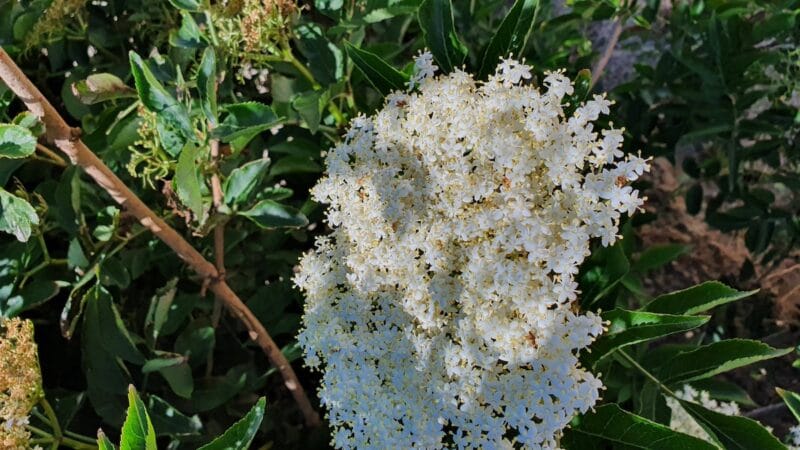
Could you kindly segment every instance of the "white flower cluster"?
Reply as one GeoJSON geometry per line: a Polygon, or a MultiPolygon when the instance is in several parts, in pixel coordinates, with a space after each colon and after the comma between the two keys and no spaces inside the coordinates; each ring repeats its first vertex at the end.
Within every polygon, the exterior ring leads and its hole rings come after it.
{"type": "Polygon", "coordinates": [[[562,105],[574,86],[561,72],[544,77],[544,91],[523,81],[531,78],[531,68],[512,60],[503,61],[488,82],[478,82],[462,71],[438,77],[429,54],[418,57],[412,92],[394,92],[375,116],[355,118],[345,140],[327,153],[327,174],[311,192],[316,200],[330,205],[326,215],[333,234],[318,240],[315,252],[305,255],[294,281],[308,296],[300,340],[309,366],[325,370],[320,398],[328,410],[336,447],[367,449],[408,448],[557,448],[560,434],[575,414],[589,410],[598,399],[602,382],[580,366],[576,354],[604,331],[600,317],[576,312],[578,267],[590,252],[590,238],[599,237],[605,245],[615,242],[621,212],[633,213],[643,201],[628,184],[649,168],[644,159],[621,154],[622,132],[616,129],[594,130],[592,122],[608,111],[610,102],[598,95],[567,116],[562,105]]]}
{"type": "Polygon", "coordinates": [[[788,443],[787,448],[789,450],[800,450],[800,425],[790,427],[787,439],[788,443]]]}
{"type": "MultiPolygon", "coordinates": [[[[679,401],[671,397],[666,397],[667,404],[671,410],[670,428],[677,431],[702,439],[709,442],[714,442],[712,438],[708,434],[692,417],[680,404],[679,401]]],[[[709,392],[705,391],[699,391],[688,385],[684,385],[682,389],[676,392],[676,395],[683,400],[696,403],[707,409],[726,415],[736,416],[740,415],[739,406],[734,402],[722,402],[711,398],[709,392]]]]}

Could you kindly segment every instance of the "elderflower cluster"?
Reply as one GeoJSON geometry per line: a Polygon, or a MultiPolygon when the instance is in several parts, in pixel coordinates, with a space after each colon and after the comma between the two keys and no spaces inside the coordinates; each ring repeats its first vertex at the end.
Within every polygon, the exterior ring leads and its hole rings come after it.
{"type": "Polygon", "coordinates": [[[33,339],[33,323],[16,318],[12,319],[0,319],[0,449],[30,449],[30,434],[26,427],[31,410],[43,395],[41,375],[38,361],[36,344],[33,339]]]}
{"type": "Polygon", "coordinates": [[[513,60],[503,61],[487,82],[479,82],[463,71],[437,77],[429,53],[419,57],[411,91],[392,93],[375,116],[355,118],[344,141],[326,154],[327,175],[311,190],[315,200],[328,204],[327,221],[334,231],[316,242],[316,250],[304,256],[294,281],[308,296],[300,339],[308,366],[325,371],[320,396],[335,430],[332,443],[339,448],[379,449],[392,448],[557,448],[560,434],[575,414],[587,411],[597,402],[602,385],[599,379],[580,366],[576,355],[604,331],[599,315],[577,313],[577,268],[590,252],[590,238],[600,238],[605,246],[616,241],[620,214],[634,212],[643,201],[628,184],[649,168],[645,159],[621,154],[622,132],[616,129],[595,130],[592,122],[608,112],[610,102],[600,95],[567,113],[563,105],[574,86],[561,72],[549,73],[544,79],[544,90],[524,82],[531,78],[531,68],[513,60]]]}
{"type": "MultiPolygon", "coordinates": [[[[666,397],[667,404],[671,411],[670,428],[677,431],[702,439],[709,442],[715,442],[702,427],[692,417],[681,405],[679,401],[671,397],[666,397]]],[[[697,403],[705,408],[722,414],[734,416],[740,415],[740,411],[738,405],[734,402],[723,402],[712,399],[708,391],[699,391],[688,385],[684,385],[682,389],[675,393],[682,400],[697,403]]]]}

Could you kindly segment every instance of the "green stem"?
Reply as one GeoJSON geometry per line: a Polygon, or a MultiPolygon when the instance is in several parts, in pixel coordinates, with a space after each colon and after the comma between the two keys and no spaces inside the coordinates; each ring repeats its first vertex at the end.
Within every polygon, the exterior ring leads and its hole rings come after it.
{"type": "Polygon", "coordinates": [[[96,439],[67,430],[64,430],[64,435],[68,437],[72,438],[76,440],[86,442],[86,443],[94,445],[96,443],[96,439]]]}
{"type": "Polygon", "coordinates": [[[54,410],[50,404],[45,397],[42,397],[40,401],[45,413],[49,420],[51,426],[55,434],[56,438],[60,438],[63,434],[57,417],[54,410]]]}
{"type": "Polygon", "coordinates": [[[673,391],[668,388],[656,377],[643,367],[633,358],[629,355],[622,349],[617,349],[616,352],[620,357],[633,366],[639,371],[647,378],[654,383],[666,393],[672,397],[677,398],[677,395],[673,391]]]}

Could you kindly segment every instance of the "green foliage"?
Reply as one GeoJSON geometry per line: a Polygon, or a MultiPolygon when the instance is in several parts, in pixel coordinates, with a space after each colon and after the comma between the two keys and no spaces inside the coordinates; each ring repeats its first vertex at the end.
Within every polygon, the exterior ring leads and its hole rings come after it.
{"type": "MultiPolygon", "coordinates": [[[[341,142],[348,120],[378,108],[391,91],[408,89],[413,56],[427,47],[443,73],[463,68],[485,79],[510,52],[535,68],[532,83],[541,84],[546,71],[564,68],[576,83],[570,106],[598,93],[589,71],[601,52],[584,31],[599,21],[619,19],[624,26],[622,42],[630,36],[653,40],[659,53],[651,65],[645,55],[635,61],[633,75],[609,94],[617,102],[608,120],[626,126],[626,150],[671,158],[688,177],[675,194],[684,196],[688,209],[722,231],[742,232],[754,263],[778,263],[795,249],[800,235],[797,217],[799,112],[791,100],[799,88],[797,1],[677,2],[665,17],[651,1],[634,10],[633,2],[572,0],[566,10],[538,0],[455,2],[449,0],[321,1],[268,9],[260,1],[204,2],[193,0],[109,0],[106,6],[74,1],[22,1],[0,0],[0,42],[71,124],[80,124],[81,139],[145,202],[212,262],[216,256],[215,231],[222,230],[225,279],[272,335],[290,362],[301,358],[296,338],[304,301],[291,282],[298,258],[326,228],[308,190],[322,174],[324,152],[341,142]]],[[[293,398],[236,318],[220,311],[204,280],[189,273],[181,259],[146,230],[83,172],[49,149],[45,127],[0,84],[0,315],[35,318],[48,390],[64,430],[93,430],[101,426],[126,449],[172,448],[328,448],[328,430],[304,431],[293,398]]],[[[604,381],[603,403],[575,420],[560,444],[566,448],[783,448],[756,421],[723,415],[684,401],[684,405],[716,442],[710,443],[671,430],[667,399],[686,383],[709,393],[712,398],[756,406],[746,391],[718,375],[779,357],[789,352],[735,335],[730,326],[737,302],[755,295],[713,280],[682,290],[653,296],[645,279],[693,250],[683,244],[638,248],[636,227],[648,218],[623,219],[623,240],[608,248],[594,246],[579,275],[581,309],[601,314],[609,328],[580,359],[604,381]]],[[[320,378],[301,370],[301,380],[312,397],[320,378]]],[[[797,415],[797,394],[778,391],[797,415]]],[[[102,431],[96,441],[101,450],[116,448],[102,431]]]]}

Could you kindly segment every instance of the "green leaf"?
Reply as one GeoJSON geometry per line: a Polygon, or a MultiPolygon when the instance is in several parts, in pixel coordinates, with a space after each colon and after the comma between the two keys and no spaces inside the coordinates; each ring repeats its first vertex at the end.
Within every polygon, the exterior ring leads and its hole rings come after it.
{"type": "Polygon", "coordinates": [[[623,445],[627,448],[634,448],[650,450],[716,450],[717,447],[703,440],[672,430],[668,427],[657,423],[623,410],[615,404],[608,404],[597,407],[594,411],[578,417],[572,427],[566,431],[562,444],[568,449],[585,450],[589,444],[594,448],[607,448],[603,445],[597,445],[596,439],[623,445]]]}
{"type": "Polygon", "coordinates": [[[180,151],[188,140],[193,138],[194,131],[187,108],[170,94],[158,80],[147,65],[138,54],[132,51],[129,53],[131,70],[134,77],[137,92],[142,104],[149,110],[157,114],[157,130],[163,145],[172,156],[177,156],[180,151]]]}
{"type": "Polygon", "coordinates": [[[443,73],[449,73],[462,64],[467,54],[467,48],[458,38],[454,25],[453,13],[451,0],[425,0],[421,3],[418,13],[418,20],[423,33],[425,44],[430,50],[443,73]]]}
{"type": "Polygon", "coordinates": [[[175,394],[184,398],[190,398],[194,389],[194,382],[191,369],[188,363],[188,358],[182,355],[166,352],[155,351],[158,357],[147,361],[142,367],[142,373],[148,373],[156,371],[163,376],[175,394]]]}
{"type": "Polygon", "coordinates": [[[750,397],[746,390],[731,382],[726,381],[714,378],[698,380],[689,383],[692,387],[699,391],[704,391],[708,392],[711,398],[718,400],[737,403],[742,406],[753,407],[757,406],[755,402],[750,397]]]}
{"type": "Polygon", "coordinates": [[[780,395],[784,402],[790,410],[797,421],[800,422],[800,397],[797,393],[779,388],[776,388],[776,392],[780,395]]]}
{"type": "Polygon", "coordinates": [[[137,98],[137,91],[129,87],[118,77],[109,73],[97,73],[89,76],[85,79],[72,83],[71,88],[73,93],[78,100],[87,105],[90,105],[116,99],[125,98],[137,98]]]}
{"type": "Polygon", "coordinates": [[[29,129],[19,125],[9,124],[0,124],[0,158],[9,158],[14,159],[27,157],[33,154],[36,148],[36,139],[29,129]]]}
{"type": "Polygon", "coordinates": [[[169,0],[170,3],[175,7],[179,9],[187,11],[196,12],[200,10],[201,4],[198,0],[169,0]]]}
{"type": "Polygon", "coordinates": [[[180,154],[175,174],[174,187],[180,201],[191,210],[196,220],[200,220],[203,216],[203,201],[201,189],[201,179],[200,168],[196,161],[200,149],[191,143],[186,145],[180,154]]]}
{"type": "Polygon", "coordinates": [[[122,429],[122,433],[120,446],[120,450],[157,450],[156,443],[156,435],[154,429],[144,405],[131,384],[128,390],[128,395],[129,405],[126,419],[122,429]]]}
{"type": "Polygon", "coordinates": [[[218,120],[217,95],[216,57],[213,47],[207,47],[203,54],[198,71],[197,78],[197,85],[200,96],[201,106],[206,117],[213,126],[217,126],[218,120]]]}
{"type": "Polygon", "coordinates": [[[99,334],[102,338],[100,342],[104,349],[110,354],[135,364],[140,364],[144,363],[144,358],[137,348],[115,305],[109,292],[97,284],[87,295],[86,320],[95,321],[99,334]]]}
{"type": "Polygon", "coordinates": [[[169,42],[171,46],[182,48],[201,48],[207,46],[207,41],[205,37],[192,16],[189,12],[183,11],[181,12],[182,20],[181,25],[179,29],[171,32],[169,36],[169,42]]]}
{"type": "Polygon", "coordinates": [[[225,181],[224,188],[224,203],[230,206],[238,205],[247,202],[250,196],[259,185],[265,176],[270,163],[269,159],[265,158],[249,162],[233,170],[229,176],[225,181]]]}
{"type": "Polygon", "coordinates": [[[730,416],[709,410],[695,403],[679,399],[681,406],[726,450],[750,450],[754,449],[765,450],[786,450],[785,446],[778,441],[773,435],[756,421],[742,416],[730,416]]]}
{"type": "Polygon", "coordinates": [[[308,65],[310,71],[318,83],[324,86],[333,84],[344,78],[344,67],[342,50],[327,39],[324,32],[320,26],[314,23],[300,23],[293,30],[299,52],[304,56],[306,60],[313,63],[308,65]]]}
{"type": "Polygon", "coordinates": [[[495,34],[487,47],[482,59],[481,67],[479,71],[479,78],[485,79],[493,72],[501,57],[505,57],[513,53],[519,58],[524,50],[536,19],[539,4],[539,0],[516,0],[514,4],[501,23],[495,34]]]}
{"type": "Polygon", "coordinates": [[[689,246],[678,244],[667,244],[652,246],[641,252],[633,267],[640,273],[645,273],[654,269],[659,268],[685,254],[690,250],[689,246]]]}
{"type": "Polygon", "coordinates": [[[299,155],[290,155],[279,158],[275,163],[272,164],[269,173],[270,177],[272,178],[288,174],[303,173],[320,173],[324,170],[319,164],[310,157],[299,155]]]}
{"type": "Polygon", "coordinates": [[[177,336],[174,346],[174,351],[178,354],[184,355],[189,360],[190,366],[196,367],[196,366],[207,363],[207,356],[213,351],[216,341],[214,328],[204,323],[203,321],[197,320],[188,326],[177,336]]]}
{"type": "Polygon", "coordinates": [[[732,339],[715,342],[692,350],[679,353],[666,364],[662,368],[659,372],[660,377],[665,383],[676,384],[707,378],[741,367],[757,362],[779,357],[790,353],[793,349],[776,349],[758,341],[742,339],[732,339]]]}
{"type": "Polygon", "coordinates": [[[181,412],[175,407],[159,397],[151,394],[147,396],[147,409],[152,421],[155,430],[158,436],[174,436],[197,435],[202,428],[202,423],[197,415],[189,417],[181,412]]]}
{"type": "Polygon", "coordinates": [[[244,140],[249,141],[257,135],[262,132],[270,129],[281,123],[283,119],[278,117],[270,107],[261,103],[255,102],[247,102],[230,105],[224,108],[228,114],[222,122],[219,127],[214,130],[213,135],[225,142],[230,142],[236,139],[244,138],[244,140]]]}
{"type": "Polygon", "coordinates": [[[667,314],[679,314],[692,315],[707,311],[721,305],[739,300],[755,294],[758,290],[746,291],[738,291],[716,281],[710,281],[686,289],[662,295],[656,298],[644,307],[644,311],[667,314]]]}
{"type": "Polygon", "coordinates": [[[324,105],[321,101],[323,97],[321,91],[310,91],[301,93],[294,97],[291,104],[293,109],[296,110],[308,127],[312,134],[316,134],[322,117],[321,113],[324,105]]]}
{"type": "Polygon", "coordinates": [[[309,223],[307,218],[298,210],[289,206],[281,204],[272,200],[262,200],[249,210],[237,213],[240,215],[246,217],[261,227],[261,228],[270,229],[286,227],[304,227],[309,223]]]}
{"type": "Polygon", "coordinates": [[[0,189],[0,231],[14,235],[18,241],[25,242],[29,239],[32,231],[32,227],[39,224],[39,218],[35,210],[27,201],[12,194],[1,188],[0,189]]]}
{"type": "Polygon", "coordinates": [[[152,324],[152,328],[150,332],[152,337],[151,341],[152,347],[158,338],[164,325],[172,311],[179,308],[173,308],[173,303],[177,290],[177,284],[178,278],[171,278],[166,285],[156,290],[156,292],[151,301],[151,305],[146,324],[152,324]]]}
{"type": "Polygon", "coordinates": [[[12,123],[15,125],[21,126],[27,129],[36,137],[43,135],[45,131],[45,126],[38,117],[29,111],[23,111],[14,117],[12,123]]]}
{"type": "Polygon", "coordinates": [[[591,347],[591,353],[585,353],[586,362],[593,365],[616,349],[648,341],[676,333],[690,330],[698,327],[709,321],[709,316],[688,316],[659,314],[637,311],[629,311],[621,309],[616,309],[600,314],[604,321],[610,321],[608,331],[599,337],[591,347]]]}
{"type": "Polygon", "coordinates": [[[116,448],[113,444],[103,432],[102,430],[98,429],[97,438],[97,443],[99,450],[116,450],[116,448]]]}
{"type": "Polygon", "coordinates": [[[259,428],[264,416],[265,406],[265,398],[261,397],[256,404],[245,417],[228,429],[225,433],[209,443],[198,450],[244,450],[248,449],[259,428]]]}
{"type": "Polygon", "coordinates": [[[385,96],[389,94],[393,91],[402,91],[406,89],[408,81],[408,76],[397,70],[376,54],[357,48],[348,42],[345,42],[345,48],[348,56],[367,79],[379,92],[385,96]]]}

